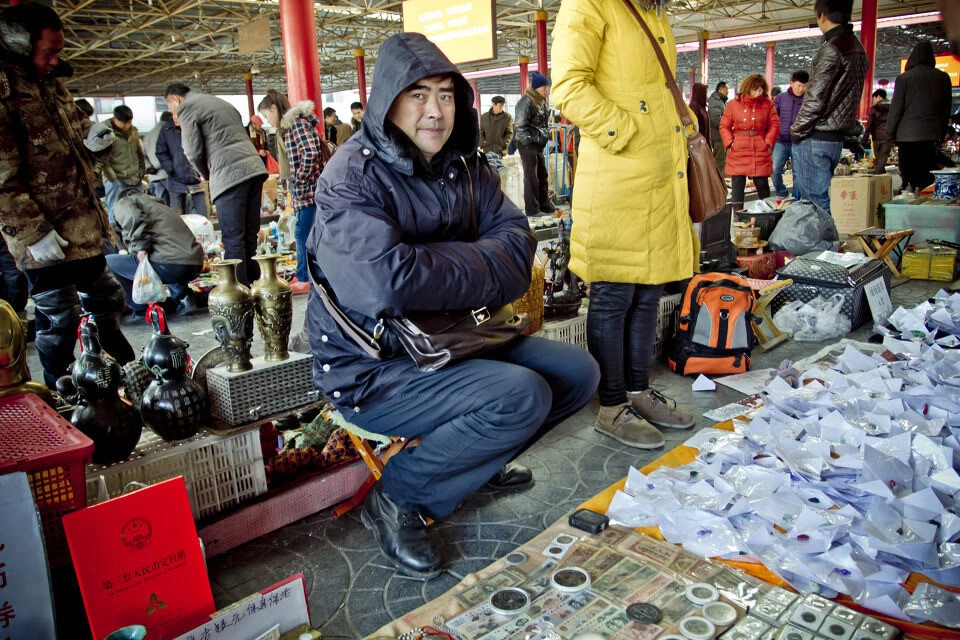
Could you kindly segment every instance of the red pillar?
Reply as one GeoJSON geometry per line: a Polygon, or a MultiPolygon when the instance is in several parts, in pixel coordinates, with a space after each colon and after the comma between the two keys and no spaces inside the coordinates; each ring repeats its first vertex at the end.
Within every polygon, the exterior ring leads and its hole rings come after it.
{"type": "Polygon", "coordinates": [[[356,61],[359,92],[359,100],[366,110],[367,98],[365,68],[365,51],[361,48],[354,49],[354,54],[356,61]]]}
{"type": "Polygon", "coordinates": [[[314,101],[315,112],[321,120],[321,124],[318,128],[322,136],[324,131],[322,123],[322,98],[314,5],[313,0],[280,0],[280,13],[289,101],[293,104],[305,100],[314,101]]]}
{"type": "Polygon", "coordinates": [[[700,81],[704,84],[709,86],[708,81],[708,57],[707,42],[710,34],[704,30],[699,32],[699,61],[699,69],[700,81]]]}
{"type": "Polygon", "coordinates": [[[696,81],[696,68],[692,67],[689,67],[689,90],[691,97],[692,95],[693,86],[696,81]]]}
{"type": "Polygon", "coordinates": [[[546,24],[548,17],[547,11],[537,11],[534,15],[536,26],[537,50],[537,61],[538,71],[548,77],[547,28],[546,24]]]}
{"type": "Polygon", "coordinates": [[[520,93],[524,94],[529,86],[529,58],[526,56],[519,56],[520,78],[520,93]]]}
{"type": "Polygon", "coordinates": [[[253,90],[253,75],[250,73],[246,73],[242,75],[245,82],[245,87],[248,105],[249,115],[252,117],[255,113],[253,90]]]}
{"type": "Polygon", "coordinates": [[[774,82],[775,47],[776,42],[766,42],[766,78],[768,86],[772,89],[774,82]]]}
{"type": "Polygon", "coordinates": [[[877,0],[863,0],[862,7],[862,20],[860,38],[866,53],[868,62],[859,112],[860,120],[867,120],[871,109],[876,51],[877,17],[877,0]]]}

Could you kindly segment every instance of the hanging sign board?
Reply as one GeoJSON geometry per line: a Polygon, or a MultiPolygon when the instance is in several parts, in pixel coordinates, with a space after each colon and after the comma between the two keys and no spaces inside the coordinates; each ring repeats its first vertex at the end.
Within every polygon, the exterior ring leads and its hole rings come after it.
{"type": "Polygon", "coordinates": [[[422,33],[439,47],[444,54],[455,64],[496,59],[496,33],[495,10],[493,0],[404,0],[402,7],[404,32],[422,33]]]}
{"type": "Polygon", "coordinates": [[[239,53],[243,55],[270,48],[271,44],[270,26],[270,21],[268,16],[264,16],[239,26],[239,53]]]}
{"type": "Polygon", "coordinates": [[[42,536],[39,520],[26,473],[14,473],[0,476],[0,546],[0,638],[29,638],[33,640],[55,640],[53,608],[42,536]]]}

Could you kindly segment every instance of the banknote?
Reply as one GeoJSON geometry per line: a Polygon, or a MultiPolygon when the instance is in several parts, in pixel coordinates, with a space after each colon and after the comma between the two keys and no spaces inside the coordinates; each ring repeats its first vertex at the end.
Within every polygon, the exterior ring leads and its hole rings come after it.
{"type": "Polygon", "coordinates": [[[655,567],[648,565],[641,565],[639,569],[633,574],[618,584],[610,588],[603,592],[606,596],[625,603],[629,597],[639,591],[658,576],[663,575],[655,567]]]}
{"type": "Polygon", "coordinates": [[[528,579],[525,575],[510,566],[500,572],[454,595],[460,603],[469,608],[488,600],[492,594],[501,589],[518,585],[528,579]]]}
{"type": "Polygon", "coordinates": [[[555,626],[555,631],[565,638],[571,640],[578,632],[582,628],[590,624],[593,619],[601,612],[609,607],[610,603],[600,598],[598,598],[577,613],[568,617],[559,624],[555,626]]]}
{"type": "Polygon", "coordinates": [[[667,543],[663,543],[647,536],[641,535],[628,544],[624,550],[629,553],[636,554],[664,568],[668,567],[673,560],[683,551],[680,547],[667,543]]]}
{"type": "Polygon", "coordinates": [[[516,616],[511,616],[507,621],[496,628],[477,638],[477,640],[504,640],[518,631],[533,623],[533,619],[524,613],[516,616]]]}
{"type": "Polygon", "coordinates": [[[506,616],[495,613],[487,602],[470,609],[446,622],[445,625],[455,630],[466,638],[475,638],[491,632],[507,622],[511,616],[506,616]]]}
{"type": "Polygon", "coordinates": [[[631,558],[623,557],[618,563],[606,571],[597,579],[592,581],[593,590],[601,592],[605,592],[638,571],[644,566],[631,558]]]}
{"type": "Polygon", "coordinates": [[[614,635],[610,636],[611,640],[653,640],[659,636],[664,632],[664,628],[655,624],[641,624],[635,621],[631,621],[622,628],[614,635]]]}
{"type": "Polygon", "coordinates": [[[612,605],[598,614],[597,614],[591,623],[584,627],[583,631],[598,633],[603,637],[608,638],[615,634],[628,624],[630,621],[623,609],[618,606],[612,605]]]}
{"type": "Polygon", "coordinates": [[[595,555],[602,550],[601,548],[593,545],[577,542],[568,552],[560,564],[561,568],[571,566],[578,567],[582,567],[595,555]]]}
{"type": "Polygon", "coordinates": [[[627,604],[639,603],[652,601],[665,587],[674,581],[673,577],[667,574],[658,572],[653,578],[636,590],[620,599],[627,604]]]}
{"type": "Polygon", "coordinates": [[[633,532],[630,530],[613,524],[601,532],[592,536],[592,540],[596,543],[613,547],[620,543],[626,536],[633,532]]]}
{"type": "Polygon", "coordinates": [[[666,625],[673,624],[678,624],[680,620],[697,610],[699,606],[689,601],[685,596],[686,585],[679,581],[670,581],[661,588],[648,602],[659,608],[663,614],[660,624],[666,625]]]}
{"type": "Polygon", "coordinates": [[[568,618],[576,614],[592,603],[598,596],[590,591],[585,591],[574,595],[568,595],[560,604],[541,616],[541,620],[555,627],[568,618]]]}
{"type": "Polygon", "coordinates": [[[596,580],[604,573],[623,559],[623,555],[611,549],[602,549],[588,560],[581,566],[590,574],[592,582],[596,580]]]}

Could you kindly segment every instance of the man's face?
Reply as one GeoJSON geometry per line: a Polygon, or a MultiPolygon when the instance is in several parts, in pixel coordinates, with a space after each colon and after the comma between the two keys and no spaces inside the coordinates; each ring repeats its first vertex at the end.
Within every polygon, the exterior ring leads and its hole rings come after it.
{"type": "Polygon", "coordinates": [[[448,76],[432,76],[421,79],[402,92],[393,102],[387,116],[390,121],[401,130],[413,141],[423,154],[428,162],[441,150],[452,134],[455,116],[454,80],[448,76]]]}
{"type": "Polygon", "coordinates": [[[807,84],[799,81],[793,81],[790,86],[793,93],[798,96],[802,96],[806,90],[807,84]]]}
{"type": "Polygon", "coordinates": [[[504,110],[504,103],[493,103],[492,108],[492,112],[495,114],[499,114],[503,112],[504,110]]]}
{"type": "Polygon", "coordinates": [[[721,95],[726,96],[728,96],[729,88],[728,86],[722,86],[718,91],[721,95]]]}
{"type": "Polygon", "coordinates": [[[113,121],[114,125],[119,129],[124,132],[129,132],[132,126],[132,121],[124,123],[119,120],[114,116],[113,121]]]}
{"type": "Polygon", "coordinates": [[[550,89],[549,85],[544,85],[544,86],[537,88],[535,91],[541,95],[542,97],[547,98],[550,89]]]}
{"type": "Polygon", "coordinates": [[[165,103],[167,107],[167,110],[171,112],[174,125],[180,127],[180,122],[178,116],[178,109],[179,105],[183,100],[183,98],[179,96],[171,94],[165,98],[165,103]]]}
{"type": "Polygon", "coordinates": [[[44,78],[52,72],[59,62],[58,57],[64,47],[64,36],[63,31],[56,31],[50,28],[46,28],[41,31],[40,38],[34,43],[33,54],[33,63],[37,73],[40,78],[44,78]]]}
{"type": "Polygon", "coordinates": [[[352,109],[352,115],[354,119],[358,122],[362,122],[364,111],[361,107],[357,109],[352,109]]]}

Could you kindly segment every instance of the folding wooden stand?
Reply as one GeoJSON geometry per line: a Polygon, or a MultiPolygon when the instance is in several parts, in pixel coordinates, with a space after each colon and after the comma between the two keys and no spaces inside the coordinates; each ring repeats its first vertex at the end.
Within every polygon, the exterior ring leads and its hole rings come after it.
{"type": "Polygon", "coordinates": [[[748,279],[748,281],[753,289],[757,292],[758,297],[755,303],[753,315],[760,320],[751,320],[754,333],[760,342],[759,347],[763,352],[769,351],[788,339],[789,335],[781,332],[775,324],[769,310],[769,306],[782,289],[794,282],[790,279],[778,281],[748,279]],[[760,326],[765,324],[771,335],[767,338],[760,326]]]}
{"type": "MultiPolygon", "coordinates": [[[[902,275],[890,257],[890,253],[894,251],[900,243],[906,239],[905,245],[909,243],[909,238],[915,233],[913,229],[900,230],[884,229],[871,227],[850,235],[858,240],[866,255],[884,261],[891,270],[893,277],[890,287],[896,287],[910,279],[902,275]]],[[[894,254],[898,257],[903,253],[899,251],[894,254]]]]}

